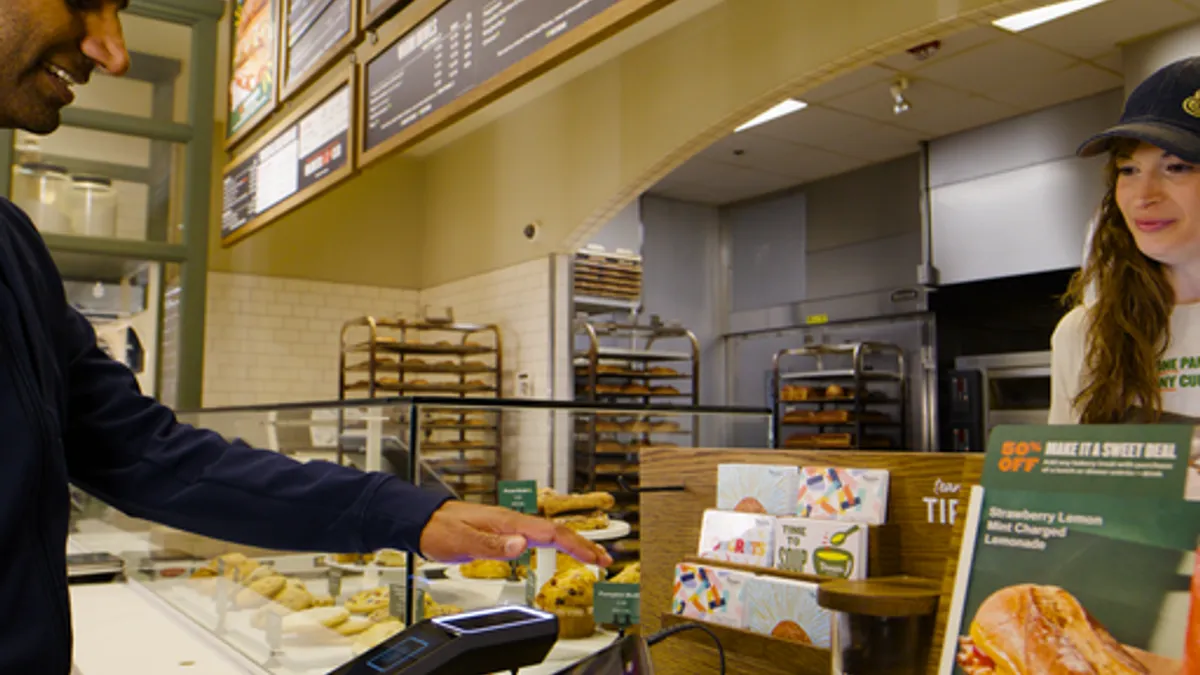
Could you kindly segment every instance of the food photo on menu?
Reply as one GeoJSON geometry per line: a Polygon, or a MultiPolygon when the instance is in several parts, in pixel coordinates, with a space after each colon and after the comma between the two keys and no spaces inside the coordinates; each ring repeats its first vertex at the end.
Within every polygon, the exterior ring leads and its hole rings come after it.
{"type": "Polygon", "coordinates": [[[236,130],[271,102],[274,79],[274,20],[272,8],[273,0],[233,0],[234,10],[234,23],[232,75],[230,79],[230,108],[229,125],[231,130],[236,130]]]}
{"type": "Polygon", "coordinates": [[[963,560],[970,563],[968,576],[960,570],[953,603],[962,613],[952,613],[939,672],[972,675],[1067,673],[1189,675],[1200,672],[1200,580],[1195,573],[1200,532],[1200,502],[1192,487],[1192,427],[1123,427],[1085,429],[1032,427],[997,430],[1008,435],[1008,455],[989,452],[982,488],[975,489],[964,539],[963,560]]]}

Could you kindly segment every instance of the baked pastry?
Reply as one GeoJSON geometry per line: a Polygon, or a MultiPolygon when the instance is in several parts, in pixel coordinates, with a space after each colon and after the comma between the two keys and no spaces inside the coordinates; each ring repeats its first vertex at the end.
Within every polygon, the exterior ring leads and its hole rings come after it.
{"type": "Polygon", "coordinates": [[[595,631],[595,624],[593,614],[593,591],[597,578],[585,568],[575,568],[555,575],[541,588],[535,598],[535,606],[558,617],[559,639],[576,639],[590,637],[595,631]]]}
{"type": "Polygon", "coordinates": [[[576,514],[560,516],[552,518],[555,523],[563,525],[574,531],[588,531],[601,530],[607,528],[610,522],[607,514],[603,511],[596,511],[588,514],[576,514]]]}
{"type": "Polygon", "coordinates": [[[611,510],[615,504],[615,499],[612,494],[605,492],[590,492],[592,493],[563,495],[555,494],[547,496],[544,501],[539,499],[539,505],[545,515],[550,516],[576,511],[611,510]]]}
{"type": "Polygon", "coordinates": [[[847,393],[845,389],[839,385],[833,384],[827,387],[825,391],[825,397],[830,399],[847,397],[847,393]]]}
{"type": "Polygon", "coordinates": [[[678,422],[672,421],[661,421],[652,423],[650,431],[656,433],[668,433],[680,431],[681,426],[678,422]]]}
{"type": "Polygon", "coordinates": [[[804,401],[813,399],[815,392],[812,388],[804,386],[792,385],[785,385],[781,391],[781,399],[785,401],[804,401]]]}
{"type": "Polygon", "coordinates": [[[351,636],[356,635],[365,631],[376,623],[366,617],[356,615],[349,617],[343,622],[335,626],[334,629],[339,636],[351,636]]]}
{"type": "Polygon", "coordinates": [[[336,627],[350,618],[350,613],[345,607],[315,607],[284,616],[282,622],[283,633],[302,634],[312,634],[319,635],[325,630],[336,627]]]}
{"type": "Polygon", "coordinates": [[[406,556],[404,552],[394,549],[381,549],[375,553],[375,564],[385,567],[402,567],[406,565],[406,556]]]}
{"type": "Polygon", "coordinates": [[[349,611],[358,614],[368,614],[382,608],[387,608],[389,601],[389,591],[387,587],[381,586],[356,593],[345,602],[345,608],[349,611]]]}
{"type": "Polygon", "coordinates": [[[259,579],[240,591],[235,598],[235,606],[240,609],[251,609],[259,607],[265,604],[272,598],[285,588],[286,578],[277,575],[259,579]]]}
{"type": "MultiPolygon", "coordinates": [[[[1005,587],[990,595],[979,607],[969,627],[969,636],[959,637],[958,665],[969,675],[990,675],[1001,672],[1024,673],[1053,673],[1067,675],[1102,673],[1113,675],[1150,674],[1151,670],[1115,639],[1070,593],[1059,587],[1027,584],[1005,587]]],[[[1176,663],[1173,673],[1181,672],[1176,663]]]]}
{"type": "Polygon", "coordinates": [[[273,602],[284,607],[293,612],[298,612],[312,607],[313,597],[302,583],[295,580],[289,579],[282,590],[272,598],[273,602]]]}
{"type": "Polygon", "coordinates": [[[640,584],[641,579],[640,572],[640,562],[634,562],[622,570],[608,581],[612,583],[621,583],[640,584]]]}
{"type": "Polygon", "coordinates": [[[737,512],[760,514],[767,514],[767,510],[760,501],[753,497],[744,497],[736,504],[733,510],[737,512]]]}
{"type": "Polygon", "coordinates": [[[625,453],[625,445],[615,441],[598,441],[595,445],[595,452],[612,453],[625,453]]]}
{"type": "Polygon", "coordinates": [[[431,618],[440,616],[444,616],[462,613],[463,609],[459,606],[447,604],[443,605],[434,601],[427,592],[424,596],[424,618],[431,618]]]}
{"type": "Polygon", "coordinates": [[[675,396],[680,395],[680,391],[677,387],[666,385],[668,386],[656,386],[652,388],[651,392],[653,395],[664,396],[675,396]]]}
{"type": "Polygon", "coordinates": [[[512,570],[510,563],[505,561],[491,560],[475,560],[461,565],[459,569],[463,576],[470,579],[506,579],[511,576],[512,570]]]}
{"type": "Polygon", "coordinates": [[[595,424],[595,428],[597,432],[618,432],[623,429],[619,423],[612,421],[597,421],[595,424]]]}
{"type": "Polygon", "coordinates": [[[376,623],[357,635],[352,644],[352,652],[357,656],[367,652],[387,639],[401,632],[405,627],[404,623],[392,616],[383,621],[376,623]]]}
{"type": "Polygon", "coordinates": [[[621,393],[627,395],[636,396],[647,395],[651,393],[650,388],[642,384],[630,383],[621,388],[621,393]]]}
{"type": "Polygon", "coordinates": [[[354,553],[341,553],[332,555],[334,561],[343,564],[358,564],[361,558],[360,554],[354,553]]]}
{"type": "Polygon", "coordinates": [[[317,595],[312,596],[311,607],[322,607],[333,606],[336,604],[335,600],[332,596],[325,594],[317,595]]]}
{"type": "Polygon", "coordinates": [[[626,425],[626,430],[635,433],[645,433],[651,431],[652,426],[649,422],[642,420],[632,422],[626,425]]]}
{"type": "Polygon", "coordinates": [[[606,395],[616,395],[622,393],[622,386],[610,384],[598,384],[595,388],[597,394],[606,395]]]}
{"type": "Polygon", "coordinates": [[[668,367],[659,366],[655,367],[648,368],[647,374],[655,376],[678,376],[680,372],[668,367]]]}

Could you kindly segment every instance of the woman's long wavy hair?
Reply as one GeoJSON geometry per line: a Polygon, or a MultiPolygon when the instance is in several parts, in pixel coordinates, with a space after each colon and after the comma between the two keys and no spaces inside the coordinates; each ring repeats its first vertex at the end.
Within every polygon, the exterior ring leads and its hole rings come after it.
{"type": "Polygon", "coordinates": [[[1156,422],[1162,414],[1162,398],[1159,388],[1159,363],[1170,341],[1170,319],[1176,297],[1163,266],[1140,252],[1116,201],[1117,161],[1137,147],[1137,141],[1124,140],[1114,143],[1106,168],[1107,188],[1085,265],[1072,279],[1066,297],[1072,305],[1084,304],[1093,289],[1094,301],[1088,309],[1083,385],[1074,402],[1084,424],[1116,423],[1125,419],[1132,409],[1140,406],[1146,413],[1146,421],[1156,422]]]}

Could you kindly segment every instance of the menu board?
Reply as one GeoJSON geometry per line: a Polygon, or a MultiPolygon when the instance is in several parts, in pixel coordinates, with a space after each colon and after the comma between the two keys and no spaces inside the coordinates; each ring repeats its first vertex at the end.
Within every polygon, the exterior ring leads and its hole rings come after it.
{"type": "Polygon", "coordinates": [[[407,4],[412,0],[367,0],[364,15],[364,21],[374,23],[386,14],[390,10],[398,5],[407,4]]]}
{"type": "Polygon", "coordinates": [[[227,135],[232,137],[239,132],[247,129],[267,114],[273,106],[276,86],[278,0],[232,0],[231,73],[229,84],[229,101],[227,135]]]}
{"type": "Polygon", "coordinates": [[[223,181],[222,238],[227,238],[245,228],[271,209],[317,185],[347,164],[349,158],[352,103],[352,86],[347,82],[296,121],[277,131],[255,151],[226,170],[223,181]]]}
{"type": "Polygon", "coordinates": [[[322,58],[336,51],[337,44],[351,33],[354,10],[354,0],[291,0],[287,17],[287,49],[285,89],[293,89],[307,77],[313,74],[322,58]]]}
{"type": "Polygon", "coordinates": [[[369,61],[366,67],[365,150],[375,148],[425,117],[465,94],[619,1],[609,0],[451,0],[369,61]]]}

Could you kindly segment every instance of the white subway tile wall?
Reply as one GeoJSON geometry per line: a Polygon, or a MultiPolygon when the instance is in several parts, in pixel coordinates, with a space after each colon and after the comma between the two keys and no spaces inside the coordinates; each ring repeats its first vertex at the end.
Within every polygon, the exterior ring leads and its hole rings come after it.
{"type": "Polygon", "coordinates": [[[209,272],[203,398],[205,407],[337,399],[338,352],[341,326],[346,320],[366,314],[416,316],[419,296],[416,291],[224,273],[209,272]]]}
{"type": "MultiPolygon", "coordinates": [[[[501,333],[503,370],[502,392],[505,397],[550,399],[551,331],[550,311],[551,297],[550,261],[547,257],[422,290],[419,303],[433,316],[443,315],[447,307],[453,307],[455,319],[464,322],[498,324],[501,333]],[[522,392],[518,386],[518,376],[527,375],[528,391],[522,392]]],[[[506,479],[547,481],[550,467],[550,411],[512,411],[504,415],[503,434],[503,475],[506,479]]]]}
{"type": "MultiPolygon", "coordinates": [[[[339,334],[344,320],[366,314],[417,317],[425,306],[431,316],[442,316],[452,306],[456,321],[499,325],[503,344],[502,394],[507,397],[550,398],[551,325],[550,318],[551,279],[549,259],[542,259],[417,291],[210,272],[209,276],[203,402],[206,407],[336,399],[339,334]],[[527,374],[528,392],[518,390],[518,375],[527,374]]],[[[504,421],[504,478],[546,481],[550,465],[550,412],[509,412],[504,421]]]]}

